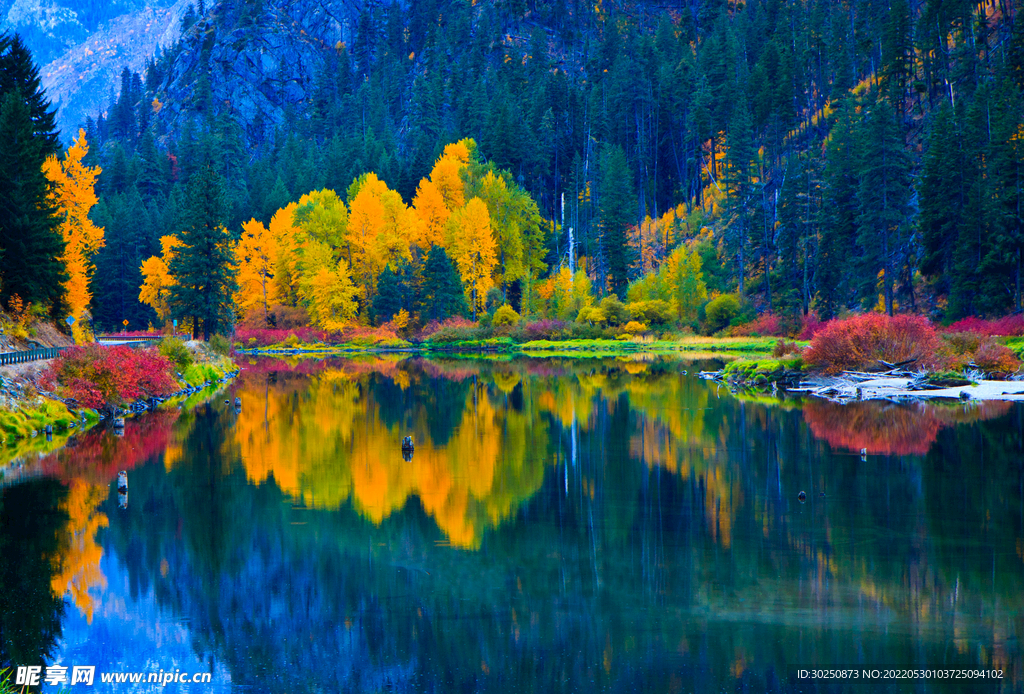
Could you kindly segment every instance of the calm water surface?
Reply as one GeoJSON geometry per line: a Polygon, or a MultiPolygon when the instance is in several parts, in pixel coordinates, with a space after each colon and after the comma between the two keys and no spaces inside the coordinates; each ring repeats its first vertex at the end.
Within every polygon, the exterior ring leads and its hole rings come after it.
{"type": "Polygon", "coordinates": [[[0,658],[6,665],[95,665],[97,684],[70,691],[359,692],[1023,691],[1024,680],[1024,408],[1006,403],[931,405],[853,404],[734,395],[693,375],[710,363],[664,360],[435,360],[378,357],[320,362],[253,361],[230,388],[206,403],[131,420],[123,438],[91,431],[3,488],[0,528],[0,658]],[[797,670],[838,666],[873,668],[970,667],[1004,671],[1000,682],[811,683],[797,678],[797,670]],[[210,685],[110,685],[99,682],[100,672],[210,672],[210,685]],[[114,481],[118,470],[128,470],[129,494],[122,509],[114,481]],[[417,442],[410,460],[399,449],[405,434],[417,442]]]}

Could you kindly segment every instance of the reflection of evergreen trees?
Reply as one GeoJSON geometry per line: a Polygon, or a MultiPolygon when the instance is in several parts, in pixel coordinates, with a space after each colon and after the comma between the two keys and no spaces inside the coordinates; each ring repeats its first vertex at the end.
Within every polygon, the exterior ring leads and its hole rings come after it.
{"type": "Polygon", "coordinates": [[[66,607],[61,596],[55,596],[51,588],[51,581],[58,567],[54,565],[59,553],[61,538],[59,533],[65,529],[69,516],[61,506],[68,490],[57,480],[45,479],[6,488],[2,491],[0,514],[0,667],[47,663],[54,652],[61,634],[61,621],[66,607]]]}
{"type": "MultiPolygon", "coordinates": [[[[234,681],[276,691],[395,689],[401,691],[578,691],[581,683],[595,690],[636,691],[707,690],[794,691],[799,688],[785,667],[800,664],[991,664],[992,647],[995,603],[1009,620],[1022,609],[1021,559],[1014,544],[1021,535],[1021,414],[945,430],[927,458],[861,456],[832,449],[812,437],[798,405],[719,398],[708,384],[657,365],[633,375],[622,362],[588,362],[532,373],[521,364],[433,364],[438,370],[475,368],[477,378],[425,378],[416,364],[406,367],[410,383],[380,374],[363,377],[355,407],[396,425],[416,421],[423,406],[432,418],[454,417],[452,432],[473,387],[480,402],[521,402],[508,413],[529,418],[529,429],[546,438],[528,454],[548,460],[543,486],[512,517],[487,532],[478,552],[445,547],[435,521],[415,498],[375,526],[349,504],[335,510],[307,509],[283,494],[276,480],[248,483],[233,437],[237,414],[213,407],[197,412],[173,466],[151,465],[133,472],[131,506],[113,517],[110,537],[134,584],[153,586],[160,602],[191,624],[197,650],[227,663],[234,681]],[[955,623],[950,601],[955,599],[957,632],[970,648],[949,648],[955,623]],[[453,407],[444,407],[443,388],[454,388],[453,407]],[[800,489],[810,495],[806,505],[795,500],[800,489]]],[[[1020,662],[1019,646],[1002,644],[1012,662],[1020,662]]]]}

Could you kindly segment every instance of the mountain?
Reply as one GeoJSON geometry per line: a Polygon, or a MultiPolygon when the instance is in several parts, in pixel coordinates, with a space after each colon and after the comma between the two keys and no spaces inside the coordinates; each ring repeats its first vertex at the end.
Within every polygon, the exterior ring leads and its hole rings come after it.
{"type": "Polygon", "coordinates": [[[94,116],[105,107],[123,67],[140,72],[159,46],[168,47],[177,40],[182,16],[189,6],[188,0],[63,0],[0,0],[0,31],[16,31],[23,37],[39,65],[44,88],[58,110],[57,122],[65,140],[69,140],[88,114],[94,116]]]}
{"type": "Polygon", "coordinates": [[[317,78],[334,55],[353,39],[361,5],[358,0],[271,0],[256,2],[241,0],[226,0],[218,3],[183,34],[177,54],[165,75],[157,94],[163,105],[159,115],[160,126],[167,132],[181,131],[185,122],[208,116],[229,117],[241,125],[250,141],[262,141],[285,122],[289,110],[302,110],[310,102],[317,78]]]}

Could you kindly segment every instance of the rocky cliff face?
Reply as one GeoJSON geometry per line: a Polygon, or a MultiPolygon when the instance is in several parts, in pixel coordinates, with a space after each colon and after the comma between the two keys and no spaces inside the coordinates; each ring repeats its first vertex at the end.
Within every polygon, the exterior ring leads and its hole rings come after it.
{"type": "Polygon", "coordinates": [[[181,16],[189,5],[188,0],[180,0],[168,8],[151,7],[123,15],[109,22],[93,33],[83,42],[71,48],[40,69],[43,84],[53,102],[58,108],[58,124],[65,140],[69,140],[88,116],[94,117],[108,107],[110,95],[118,89],[121,70],[126,67],[133,72],[144,72],[145,63],[158,48],[171,46],[178,39],[181,16]]]}
{"type": "Polygon", "coordinates": [[[190,0],[37,0],[0,0],[0,31],[15,31],[22,35],[39,66],[43,85],[58,111],[57,123],[66,141],[72,137],[87,115],[94,116],[104,108],[112,89],[117,89],[120,72],[126,66],[133,71],[142,71],[147,58],[151,57],[158,46],[168,47],[177,40],[181,17],[190,0]]]}
{"type": "Polygon", "coordinates": [[[298,109],[311,98],[315,81],[328,60],[348,42],[350,46],[363,0],[268,0],[254,3],[243,0],[224,0],[181,37],[181,48],[158,93],[162,106],[158,120],[164,133],[179,130],[186,120],[208,116],[233,118],[243,127],[250,142],[260,141],[284,123],[288,109],[298,109]]]}

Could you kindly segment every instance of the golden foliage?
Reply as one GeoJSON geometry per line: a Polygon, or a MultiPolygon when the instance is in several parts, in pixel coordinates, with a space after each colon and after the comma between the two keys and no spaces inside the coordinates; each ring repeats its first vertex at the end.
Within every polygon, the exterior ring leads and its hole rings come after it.
{"type": "Polygon", "coordinates": [[[476,309],[484,308],[487,291],[493,285],[492,274],[496,263],[495,244],[491,229],[489,212],[484,202],[478,198],[473,198],[464,207],[453,214],[448,223],[448,250],[458,269],[462,280],[468,304],[476,309]]]}
{"type": "Polygon", "coordinates": [[[64,284],[65,295],[71,314],[77,320],[72,329],[76,344],[91,340],[83,317],[92,297],[88,287],[94,268],[92,257],[104,244],[104,228],[95,226],[88,215],[98,201],[95,191],[95,183],[102,169],[84,165],[83,160],[89,150],[84,130],[80,129],[77,139],[68,150],[63,161],[52,155],[43,163],[43,172],[51,184],[50,199],[58,211],[60,222],[59,228],[66,247],[61,258],[69,277],[64,284]]]}
{"type": "Polygon", "coordinates": [[[465,203],[465,187],[460,173],[467,163],[454,157],[442,156],[435,164],[430,175],[430,180],[437,188],[448,210],[455,210],[461,208],[465,203]]]}
{"type": "Polygon", "coordinates": [[[399,262],[411,260],[410,244],[421,237],[422,222],[415,212],[406,206],[398,192],[392,190],[372,172],[360,178],[358,191],[350,203],[350,246],[353,250],[352,263],[353,274],[363,291],[364,296],[369,297],[374,293],[375,279],[386,266],[397,267],[399,262]]]}
{"type": "Polygon", "coordinates": [[[546,426],[536,417],[501,404],[505,397],[481,384],[468,391],[453,435],[444,443],[432,440],[425,411],[414,416],[415,451],[410,462],[403,459],[399,444],[406,431],[398,424],[386,424],[365,380],[371,371],[388,377],[404,389],[421,376],[392,361],[376,359],[371,362],[348,362],[341,368],[324,370],[296,392],[286,384],[245,383],[240,396],[247,402],[262,402],[261,406],[243,409],[234,428],[236,442],[249,479],[260,484],[271,477],[285,492],[314,508],[336,508],[349,501],[371,522],[379,524],[416,496],[453,546],[478,547],[485,528],[497,526],[540,487],[544,476],[544,456],[536,454],[546,439],[546,426]]]}
{"type": "Polygon", "coordinates": [[[445,241],[445,226],[451,214],[437,185],[426,178],[421,180],[413,201],[414,209],[422,224],[420,238],[418,242],[422,248],[427,249],[434,245],[443,246],[445,241]]]}
{"type": "Polygon", "coordinates": [[[237,275],[238,289],[235,295],[235,303],[243,317],[256,310],[261,308],[265,322],[269,311],[269,306],[278,303],[276,286],[273,281],[278,263],[279,250],[277,237],[266,226],[254,219],[244,223],[242,234],[234,246],[234,250],[238,271],[237,275]]]}
{"type": "Polygon", "coordinates": [[[170,316],[169,300],[171,287],[176,283],[169,273],[169,266],[175,254],[174,249],[182,243],[177,237],[168,235],[160,238],[162,250],[161,256],[153,256],[143,262],[142,267],[143,284],[140,289],[139,301],[150,305],[156,312],[160,319],[165,320],[170,316]]]}
{"type": "Polygon", "coordinates": [[[72,482],[63,506],[69,517],[65,536],[62,541],[55,572],[51,580],[51,587],[55,595],[62,596],[69,591],[74,603],[86,617],[87,621],[91,624],[95,608],[94,599],[89,591],[93,588],[106,588],[107,581],[100,567],[103,550],[96,542],[95,536],[98,529],[108,525],[107,516],[97,510],[106,497],[106,487],[76,479],[72,482]]]}

